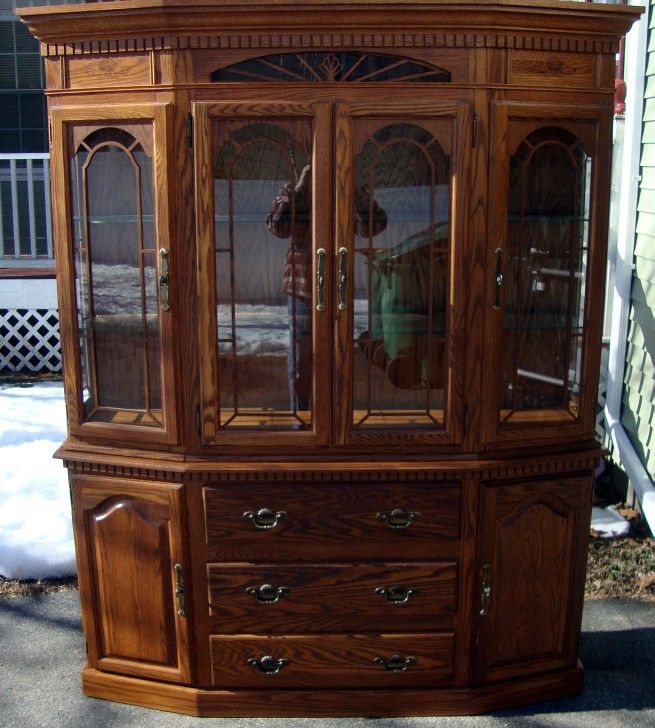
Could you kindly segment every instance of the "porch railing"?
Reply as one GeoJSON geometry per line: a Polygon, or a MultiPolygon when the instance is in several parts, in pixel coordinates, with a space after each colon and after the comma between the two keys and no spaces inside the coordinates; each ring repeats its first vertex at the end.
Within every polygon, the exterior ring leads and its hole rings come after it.
{"type": "Polygon", "coordinates": [[[52,265],[54,257],[49,189],[50,185],[50,162],[48,153],[0,153],[0,266],[5,267],[27,268],[52,265]]]}

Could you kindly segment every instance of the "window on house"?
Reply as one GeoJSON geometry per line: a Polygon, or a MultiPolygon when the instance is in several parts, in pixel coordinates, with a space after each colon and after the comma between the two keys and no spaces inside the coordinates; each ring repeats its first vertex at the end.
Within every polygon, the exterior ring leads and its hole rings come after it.
{"type": "Polygon", "coordinates": [[[46,152],[46,126],[45,103],[43,91],[43,67],[39,52],[39,43],[30,35],[26,26],[12,20],[0,20],[0,103],[4,112],[0,115],[0,152],[46,152]]]}

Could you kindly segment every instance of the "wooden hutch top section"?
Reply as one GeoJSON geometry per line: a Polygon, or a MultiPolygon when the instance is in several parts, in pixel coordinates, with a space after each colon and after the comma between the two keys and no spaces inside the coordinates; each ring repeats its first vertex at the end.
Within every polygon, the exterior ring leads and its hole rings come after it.
{"type": "Polygon", "coordinates": [[[95,4],[22,8],[16,12],[41,42],[42,56],[57,56],[193,49],[255,49],[366,47],[490,48],[596,53],[616,53],[618,41],[644,9],[638,7],[553,0],[478,0],[474,2],[435,0],[427,2],[366,0],[350,3],[337,0],[303,3],[292,0],[241,0],[235,3],[224,0],[195,0],[188,2],[169,0],[116,0],[95,4]]]}

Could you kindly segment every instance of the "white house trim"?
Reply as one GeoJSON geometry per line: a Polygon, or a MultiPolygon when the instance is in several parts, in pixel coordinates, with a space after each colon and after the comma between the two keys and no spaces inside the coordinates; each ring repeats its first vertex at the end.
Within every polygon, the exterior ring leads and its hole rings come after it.
{"type": "Polygon", "coordinates": [[[626,116],[622,178],[618,223],[618,241],[614,263],[615,271],[605,419],[618,459],[626,471],[641,506],[643,515],[651,530],[655,533],[655,488],[621,423],[621,411],[630,305],[640,174],[641,145],[648,35],[649,9],[652,0],[645,0],[646,11],[630,32],[626,42],[625,75],[628,91],[626,102],[626,116]]]}

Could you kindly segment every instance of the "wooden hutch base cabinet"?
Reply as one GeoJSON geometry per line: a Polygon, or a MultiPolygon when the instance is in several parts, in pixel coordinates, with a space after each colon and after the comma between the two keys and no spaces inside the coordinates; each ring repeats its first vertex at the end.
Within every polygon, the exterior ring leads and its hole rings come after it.
{"type": "Polygon", "coordinates": [[[639,8],[552,0],[297,2],[290,0],[125,0],[96,4],[21,9],[20,16],[40,40],[46,69],[51,140],[53,217],[69,434],[59,453],[70,473],[83,619],[88,651],[82,684],[87,695],[195,715],[423,715],[478,712],[575,693],[583,684],[577,659],[593,472],[600,453],[594,438],[606,248],[615,57],[620,38],[639,15],[639,8]]]}

